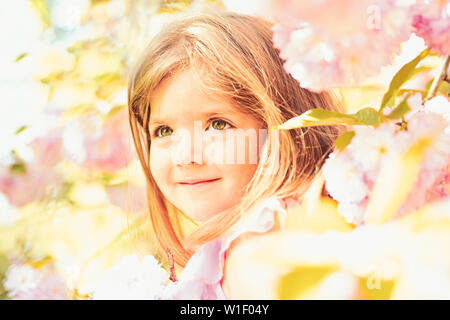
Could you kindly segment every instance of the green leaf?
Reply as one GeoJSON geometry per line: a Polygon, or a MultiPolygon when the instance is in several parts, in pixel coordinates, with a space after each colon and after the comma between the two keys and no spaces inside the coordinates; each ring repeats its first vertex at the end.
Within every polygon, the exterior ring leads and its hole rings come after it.
{"type": "Polygon", "coordinates": [[[372,108],[363,108],[354,114],[354,116],[359,122],[370,125],[375,126],[379,125],[383,120],[379,113],[374,109],[372,108]]]}
{"type": "Polygon", "coordinates": [[[18,62],[24,58],[29,54],[27,53],[23,53],[18,56],[17,57],[15,60],[15,62],[18,62]]]}
{"type": "Polygon", "coordinates": [[[391,101],[397,94],[403,84],[410,79],[413,75],[417,73],[416,68],[417,64],[424,58],[429,54],[428,48],[426,48],[415,58],[411,61],[403,66],[394,76],[390,83],[388,90],[384,95],[379,109],[380,113],[387,106],[389,101],[391,101]]]}
{"type": "Polygon", "coordinates": [[[348,124],[349,125],[362,124],[352,115],[335,112],[330,111],[322,109],[312,109],[307,111],[301,115],[290,119],[275,129],[291,129],[295,128],[328,125],[348,124]]]}
{"type": "Polygon", "coordinates": [[[21,163],[15,163],[10,166],[10,172],[13,174],[23,175],[27,172],[25,163],[19,162],[21,163]]]}
{"type": "Polygon", "coordinates": [[[438,93],[447,97],[450,97],[450,83],[446,81],[442,81],[439,86],[438,91],[438,93]]]}
{"type": "Polygon", "coordinates": [[[393,120],[400,119],[407,113],[411,110],[407,101],[407,100],[409,96],[408,96],[403,99],[403,100],[395,109],[391,111],[389,115],[386,116],[386,118],[393,120]]]}
{"type": "Polygon", "coordinates": [[[275,129],[289,129],[307,127],[329,125],[369,125],[376,126],[383,122],[383,118],[374,108],[364,108],[353,114],[345,114],[322,109],[312,109],[305,112],[301,115],[288,120],[280,126],[275,127],[275,129]]]}
{"type": "Polygon", "coordinates": [[[335,145],[339,152],[342,152],[350,143],[355,135],[355,131],[349,131],[342,134],[336,139],[335,144],[335,145]]]}
{"type": "Polygon", "coordinates": [[[17,135],[24,131],[24,130],[28,128],[26,127],[28,126],[24,125],[22,126],[16,130],[15,135],[17,135]]]}
{"type": "Polygon", "coordinates": [[[420,73],[422,72],[429,71],[433,69],[434,69],[434,67],[428,66],[418,66],[420,67],[416,67],[413,71],[411,77],[415,76],[415,75],[420,73]]]}

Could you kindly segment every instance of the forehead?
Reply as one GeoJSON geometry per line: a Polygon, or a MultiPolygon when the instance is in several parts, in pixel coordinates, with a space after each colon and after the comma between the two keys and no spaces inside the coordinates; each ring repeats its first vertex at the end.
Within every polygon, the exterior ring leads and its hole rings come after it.
{"type": "Polygon", "coordinates": [[[196,71],[189,69],[166,78],[158,85],[152,93],[150,101],[151,108],[150,119],[150,123],[168,121],[172,118],[181,116],[189,118],[196,118],[199,114],[220,113],[226,114],[233,113],[239,113],[239,111],[232,103],[230,99],[224,96],[220,97],[207,92],[205,88],[202,86],[201,81],[198,77],[206,76],[203,71],[196,71]]]}

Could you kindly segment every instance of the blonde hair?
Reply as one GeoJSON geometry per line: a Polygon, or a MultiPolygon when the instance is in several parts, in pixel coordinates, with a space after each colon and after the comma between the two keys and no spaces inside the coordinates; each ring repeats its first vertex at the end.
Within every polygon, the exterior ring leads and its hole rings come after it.
{"type": "Polygon", "coordinates": [[[252,114],[270,129],[312,108],[322,108],[339,112],[339,107],[332,95],[326,92],[314,93],[300,87],[298,82],[283,69],[283,61],[279,56],[279,51],[273,47],[271,24],[263,19],[227,12],[203,12],[184,16],[167,25],[149,44],[131,74],[128,90],[129,120],[138,156],[147,180],[148,205],[154,230],[163,250],[170,250],[177,264],[184,266],[198,246],[231,231],[238,221],[263,199],[270,197],[293,197],[300,199],[321,167],[325,158],[332,150],[335,139],[339,131],[336,127],[327,126],[279,131],[279,152],[271,144],[271,131],[268,132],[262,155],[254,175],[248,185],[244,196],[239,203],[205,222],[189,235],[184,234],[179,222],[180,212],[166,200],[153,179],[149,164],[150,148],[150,134],[148,130],[151,94],[162,80],[187,68],[195,70],[206,66],[209,77],[201,79],[203,85],[215,94],[229,97],[242,111],[252,114]],[[275,175],[263,174],[263,168],[271,161],[273,152],[278,152],[278,169],[275,175]]]}

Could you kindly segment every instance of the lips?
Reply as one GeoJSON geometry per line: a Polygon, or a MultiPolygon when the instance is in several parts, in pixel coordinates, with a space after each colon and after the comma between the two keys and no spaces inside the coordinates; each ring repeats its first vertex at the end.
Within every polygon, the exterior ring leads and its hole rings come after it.
{"type": "Polygon", "coordinates": [[[213,179],[202,179],[190,180],[179,182],[179,184],[184,185],[190,185],[194,186],[196,185],[200,185],[212,182],[219,180],[221,178],[215,178],[213,179]]]}

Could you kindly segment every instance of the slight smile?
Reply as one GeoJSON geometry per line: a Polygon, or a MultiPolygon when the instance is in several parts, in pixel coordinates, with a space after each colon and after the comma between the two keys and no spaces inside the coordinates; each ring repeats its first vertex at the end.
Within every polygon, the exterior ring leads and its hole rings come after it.
{"type": "Polygon", "coordinates": [[[179,184],[183,186],[190,187],[198,187],[208,185],[212,183],[221,179],[222,178],[218,178],[216,179],[204,180],[200,181],[190,182],[180,182],[179,184]]]}

